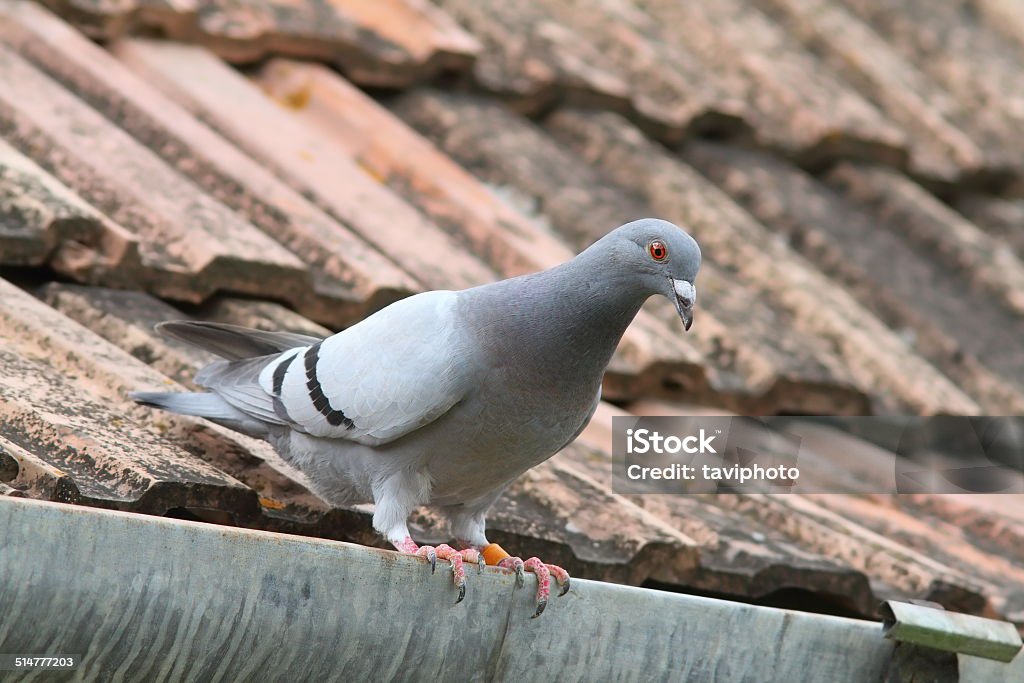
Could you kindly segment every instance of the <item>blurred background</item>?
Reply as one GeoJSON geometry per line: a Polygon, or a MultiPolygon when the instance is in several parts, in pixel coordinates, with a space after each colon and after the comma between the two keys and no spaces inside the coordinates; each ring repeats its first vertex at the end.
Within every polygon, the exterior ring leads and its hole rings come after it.
{"type": "MultiPolygon", "coordinates": [[[[201,421],[135,407],[126,391],[185,386],[209,356],[154,336],[154,322],[191,317],[325,335],[417,290],[462,288],[559,264],[620,223],[647,215],[667,219],[692,231],[705,253],[694,328],[686,335],[667,301],[652,302],[627,333],[606,377],[604,405],[582,439],[511,487],[492,515],[492,538],[517,554],[537,554],[579,576],[868,618],[883,597],[928,599],[954,609],[1024,623],[1024,511],[1021,495],[881,495],[875,482],[894,470],[890,434],[852,430],[842,420],[805,427],[801,451],[824,482],[840,476],[849,495],[622,496],[610,490],[610,420],[617,415],[877,415],[882,426],[905,415],[1024,415],[1024,7],[1014,0],[935,2],[924,0],[380,0],[0,2],[0,493],[377,544],[365,509],[333,509],[308,491],[303,478],[262,444],[201,421]]],[[[908,456],[955,464],[960,442],[922,420],[908,456]]],[[[1005,420],[992,453],[1011,466],[1020,461],[1020,428],[1005,420]]],[[[444,537],[425,511],[421,537],[444,537]]]]}

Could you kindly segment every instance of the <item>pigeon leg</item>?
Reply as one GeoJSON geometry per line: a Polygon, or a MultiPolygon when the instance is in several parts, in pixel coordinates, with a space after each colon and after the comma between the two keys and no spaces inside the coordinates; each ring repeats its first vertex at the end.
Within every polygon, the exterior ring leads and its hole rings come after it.
{"type": "Polygon", "coordinates": [[[550,584],[553,575],[561,589],[559,596],[564,596],[570,589],[570,576],[566,570],[558,566],[543,563],[538,557],[532,557],[524,561],[518,557],[511,556],[496,544],[491,544],[485,548],[483,553],[487,559],[487,563],[515,571],[517,584],[522,587],[524,572],[534,573],[537,577],[538,584],[536,597],[537,601],[536,611],[532,618],[539,617],[545,610],[550,594],[550,584]]]}

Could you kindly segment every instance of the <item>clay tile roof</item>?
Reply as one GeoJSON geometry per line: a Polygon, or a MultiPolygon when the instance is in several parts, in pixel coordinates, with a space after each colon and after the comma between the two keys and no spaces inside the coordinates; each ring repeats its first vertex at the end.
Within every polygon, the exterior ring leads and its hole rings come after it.
{"type": "MultiPolygon", "coordinates": [[[[558,264],[620,222],[652,214],[687,225],[703,246],[697,324],[686,336],[666,302],[650,302],[627,333],[606,377],[605,402],[577,442],[515,482],[496,505],[488,526],[493,540],[592,578],[870,618],[879,599],[918,598],[1024,625],[1024,520],[1020,495],[880,495],[895,454],[835,426],[809,426],[801,433],[808,477],[858,494],[626,496],[612,491],[610,444],[614,416],[671,414],[1024,414],[1024,181],[1023,172],[1024,14],[1012,3],[988,0],[970,5],[878,0],[581,1],[345,0],[126,2],[0,0],[0,435],[0,493],[374,544],[369,508],[329,506],[267,445],[203,421],[137,407],[126,392],[184,387],[210,356],[154,334],[161,319],[195,318],[326,336],[417,290],[466,287],[558,264]]],[[[445,532],[428,510],[414,520],[420,538],[442,540],[445,532]]]]}

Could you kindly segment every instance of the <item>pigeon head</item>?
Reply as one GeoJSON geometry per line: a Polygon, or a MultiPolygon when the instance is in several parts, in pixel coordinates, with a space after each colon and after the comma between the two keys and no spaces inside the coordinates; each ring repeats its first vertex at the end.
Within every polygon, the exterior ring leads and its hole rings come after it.
{"type": "Polygon", "coordinates": [[[638,279],[639,285],[650,295],[661,294],[674,303],[686,330],[691,328],[696,294],[694,284],[701,262],[700,248],[694,239],[679,227],[667,221],[656,219],[641,219],[623,225],[611,232],[594,245],[608,250],[616,264],[638,279]]]}

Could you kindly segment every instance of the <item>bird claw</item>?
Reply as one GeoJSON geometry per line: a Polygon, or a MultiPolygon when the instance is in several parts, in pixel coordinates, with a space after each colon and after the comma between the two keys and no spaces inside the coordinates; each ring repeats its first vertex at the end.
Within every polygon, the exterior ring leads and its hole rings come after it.
{"type": "Polygon", "coordinates": [[[435,572],[437,559],[446,560],[450,562],[453,572],[453,582],[459,592],[455,605],[462,602],[466,594],[466,581],[464,565],[465,560],[473,561],[475,550],[467,550],[459,551],[445,544],[434,547],[430,546],[420,546],[415,554],[427,557],[430,562],[432,573],[435,572]]]}
{"type": "Polygon", "coordinates": [[[550,585],[551,577],[554,576],[557,583],[561,588],[559,596],[564,596],[570,589],[570,578],[568,572],[562,568],[555,565],[549,565],[544,563],[536,557],[532,557],[525,561],[517,557],[507,557],[498,562],[498,566],[516,571],[516,582],[521,588],[524,584],[524,572],[528,571],[537,575],[538,584],[537,593],[537,605],[535,613],[532,618],[538,618],[546,608],[550,593],[550,585]]]}
{"type": "Polygon", "coordinates": [[[437,558],[436,549],[431,546],[421,546],[415,552],[415,554],[422,557],[426,557],[430,565],[432,574],[436,573],[436,564],[437,558]]]}
{"type": "Polygon", "coordinates": [[[524,572],[525,568],[524,561],[518,557],[507,557],[498,562],[498,566],[504,568],[513,570],[515,573],[516,586],[521,588],[525,585],[524,572]]]}

